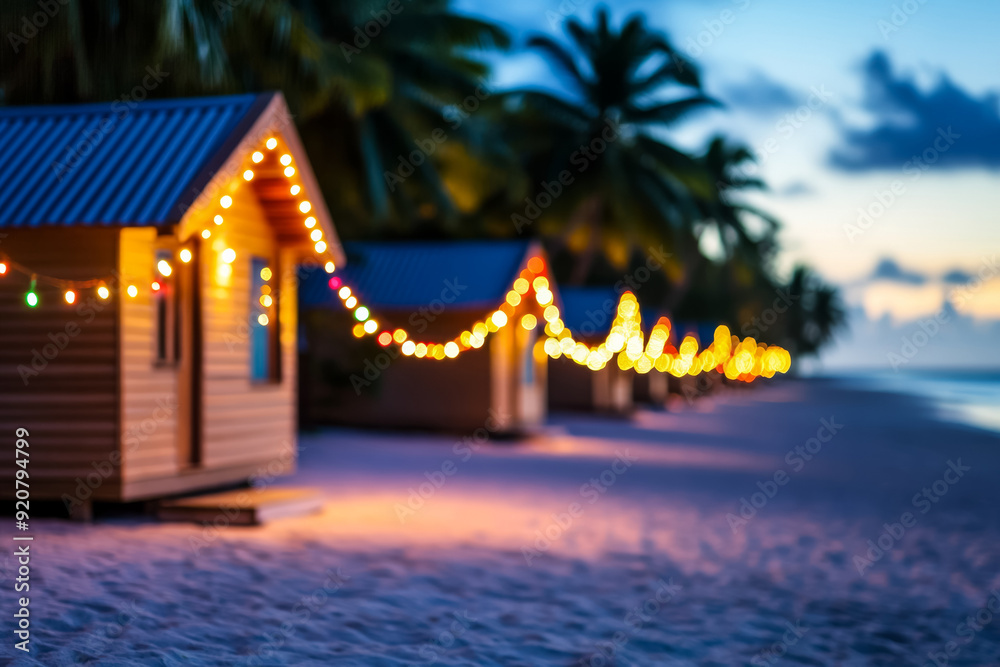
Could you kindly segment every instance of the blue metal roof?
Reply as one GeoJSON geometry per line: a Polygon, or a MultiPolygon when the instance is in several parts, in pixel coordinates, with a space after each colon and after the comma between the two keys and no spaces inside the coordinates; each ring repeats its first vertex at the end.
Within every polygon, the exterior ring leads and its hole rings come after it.
{"type": "Polygon", "coordinates": [[[0,140],[5,158],[0,162],[0,227],[59,225],[122,225],[143,226],[177,222],[204,185],[274,94],[265,94],[133,102],[121,102],[65,106],[0,107],[0,140]]]}
{"type": "Polygon", "coordinates": [[[620,295],[613,287],[561,287],[560,292],[562,307],[561,312],[564,323],[572,332],[585,338],[598,335],[602,337],[607,334],[616,315],[620,295]]]}
{"type": "MultiPolygon", "coordinates": [[[[447,310],[495,309],[503,300],[526,260],[530,245],[528,241],[467,241],[433,242],[415,241],[411,242],[358,242],[344,244],[348,264],[335,272],[356,294],[360,302],[375,309],[390,310],[414,309],[441,302],[447,310]]],[[[320,270],[311,273],[300,287],[300,302],[306,306],[322,306],[341,303],[335,291],[328,288],[329,275],[320,270]]]]}

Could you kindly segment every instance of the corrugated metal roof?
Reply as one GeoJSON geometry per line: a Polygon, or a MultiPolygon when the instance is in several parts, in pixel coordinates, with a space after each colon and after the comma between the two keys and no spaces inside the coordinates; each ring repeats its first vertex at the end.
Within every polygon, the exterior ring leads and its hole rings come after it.
{"type": "Polygon", "coordinates": [[[615,317],[620,295],[613,287],[561,287],[560,291],[562,306],[561,312],[564,323],[573,333],[587,338],[598,335],[602,337],[607,334],[615,317]]]}
{"type": "Polygon", "coordinates": [[[229,140],[259,114],[273,94],[163,100],[137,103],[118,102],[86,105],[0,108],[0,144],[5,158],[0,162],[0,227],[39,226],[49,224],[74,225],[157,225],[177,221],[179,212],[199,194],[190,191],[197,177],[219,157],[219,151],[232,146],[229,140]]]}
{"type": "MultiPolygon", "coordinates": [[[[526,241],[481,241],[419,242],[358,242],[345,244],[348,264],[335,273],[358,295],[359,301],[375,309],[390,310],[414,309],[442,302],[448,310],[495,308],[501,303],[526,259],[531,245],[526,241]]],[[[329,276],[321,270],[309,274],[300,290],[301,304],[308,306],[322,306],[341,303],[335,292],[328,287],[329,276]]]]}

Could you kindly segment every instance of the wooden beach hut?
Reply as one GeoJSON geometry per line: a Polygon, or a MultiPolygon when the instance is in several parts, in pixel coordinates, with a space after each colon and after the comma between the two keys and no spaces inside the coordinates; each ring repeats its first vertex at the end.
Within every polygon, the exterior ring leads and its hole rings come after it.
{"type": "MultiPolygon", "coordinates": [[[[0,109],[0,138],[5,158],[0,164],[0,431],[9,434],[24,428],[29,449],[31,499],[61,499],[74,511],[87,511],[91,500],[136,501],[232,484],[259,474],[268,479],[294,469],[296,446],[297,266],[305,259],[330,270],[343,256],[329,215],[281,94],[269,94],[143,102],[0,109]]],[[[13,496],[14,456],[0,463],[5,495],[13,496]]]]}
{"type": "MultiPolygon", "coordinates": [[[[525,287],[536,278],[547,281],[547,264],[539,246],[528,242],[399,242],[346,244],[347,265],[332,278],[318,271],[307,279],[300,296],[306,343],[303,355],[302,415],[305,422],[385,427],[407,427],[464,432],[514,433],[526,431],[543,422],[546,415],[546,356],[541,348],[544,309],[529,292],[519,296],[514,286],[525,287]],[[373,324],[370,337],[348,308],[363,304],[373,324]],[[485,330],[490,329],[481,346],[465,349],[475,329],[485,330]],[[491,319],[501,306],[507,310],[498,329],[491,319]]],[[[556,295],[546,289],[549,304],[556,295]]]]}
{"type": "MultiPolygon", "coordinates": [[[[564,356],[552,361],[549,370],[548,399],[550,410],[574,410],[615,414],[629,414],[634,407],[633,386],[634,371],[623,371],[614,362],[597,371],[593,371],[564,356]]],[[[621,295],[612,288],[596,287],[576,288],[562,287],[560,291],[563,319],[565,324],[579,340],[592,345],[600,344],[606,339],[616,315],[621,295]]]]}

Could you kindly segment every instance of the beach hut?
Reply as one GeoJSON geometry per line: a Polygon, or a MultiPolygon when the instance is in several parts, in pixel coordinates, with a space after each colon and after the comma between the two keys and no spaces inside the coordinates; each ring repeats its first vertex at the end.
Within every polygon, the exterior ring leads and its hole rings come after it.
{"type": "Polygon", "coordinates": [[[300,298],[306,345],[303,361],[302,412],[305,422],[387,427],[410,427],[463,432],[518,433],[540,425],[546,416],[546,357],[539,342],[544,324],[544,308],[528,289],[537,280],[545,281],[545,299],[550,305],[556,296],[547,282],[547,264],[540,248],[535,243],[516,241],[428,242],[347,243],[347,265],[332,278],[318,271],[306,280],[300,298]],[[487,333],[484,339],[475,340],[474,332],[487,333]],[[362,304],[364,325],[357,321],[362,304]]]}
{"type": "MultiPolygon", "coordinates": [[[[0,142],[4,147],[0,183],[0,432],[27,434],[31,499],[61,499],[75,512],[87,512],[91,500],[136,501],[243,482],[256,475],[271,479],[294,468],[296,445],[297,265],[305,259],[331,270],[343,256],[327,210],[281,94],[274,93],[196,99],[0,109],[0,142]]],[[[6,496],[13,495],[14,456],[7,456],[0,466],[6,496]]]]}
{"type": "MultiPolygon", "coordinates": [[[[564,356],[552,361],[549,368],[548,403],[552,410],[577,410],[616,414],[629,414],[634,407],[633,386],[635,372],[621,370],[616,363],[610,363],[598,371],[593,371],[564,356]]],[[[621,294],[610,287],[597,287],[575,288],[562,287],[560,291],[563,321],[579,340],[591,345],[598,345],[606,339],[616,315],[621,294]]]]}

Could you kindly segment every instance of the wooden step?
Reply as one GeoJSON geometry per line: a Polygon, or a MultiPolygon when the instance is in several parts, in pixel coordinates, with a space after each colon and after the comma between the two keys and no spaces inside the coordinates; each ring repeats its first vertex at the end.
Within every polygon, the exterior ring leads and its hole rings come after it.
{"type": "Polygon", "coordinates": [[[271,487],[264,489],[246,488],[223,492],[199,495],[160,501],[157,506],[157,518],[167,521],[187,521],[217,525],[258,525],[274,520],[322,512],[324,498],[317,490],[306,488],[271,487]]]}

